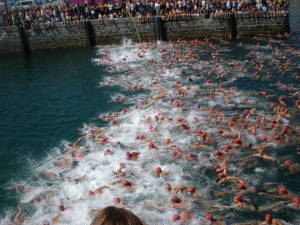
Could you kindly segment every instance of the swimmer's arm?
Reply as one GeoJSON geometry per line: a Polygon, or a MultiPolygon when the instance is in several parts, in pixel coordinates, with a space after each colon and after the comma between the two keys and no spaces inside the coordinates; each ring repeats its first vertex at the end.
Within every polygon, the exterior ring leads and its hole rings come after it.
{"type": "Polygon", "coordinates": [[[285,164],[283,164],[278,167],[273,170],[276,170],[280,169],[286,166],[285,165],[285,164]]]}
{"type": "Polygon", "coordinates": [[[58,220],[58,218],[62,215],[60,213],[58,214],[51,219],[50,224],[52,225],[53,224],[57,224],[58,220]]]}
{"type": "Polygon", "coordinates": [[[84,137],[85,139],[85,136],[81,136],[83,137],[78,138],[78,140],[72,145],[73,147],[77,145],[84,137]]]}
{"type": "Polygon", "coordinates": [[[101,186],[99,188],[95,189],[94,193],[95,192],[101,192],[101,190],[104,190],[102,189],[107,188],[111,190],[112,189],[108,186],[105,185],[101,186]]]}
{"type": "Polygon", "coordinates": [[[291,164],[289,167],[290,172],[288,173],[289,175],[294,173],[294,168],[291,164]]]}
{"type": "Polygon", "coordinates": [[[78,178],[73,181],[75,181],[75,185],[76,184],[82,181],[82,179],[83,181],[86,176],[87,175],[85,175],[82,177],[78,178]]]}
{"type": "Polygon", "coordinates": [[[124,198],[120,201],[119,205],[121,208],[125,208],[124,203],[125,202],[125,198],[124,198]]]}
{"type": "Polygon", "coordinates": [[[121,178],[120,180],[119,180],[112,182],[111,181],[111,185],[113,185],[117,183],[119,183],[123,181],[121,178]]]}
{"type": "Polygon", "coordinates": [[[18,213],[15,215],[14,220],[18,221],[19,220],[21,216],[23,211],[21,207],[20,208],[20,204],[18,204],[17,209],[18,209],[18,213]]]}
{"type": "Polygon", "coordinates": [[[103,210],[101,209],[90,209],[89,208],[88,213],[96,212],[99,213],[103,210]]]}
{"type": "Polygon", "coordinates": [[[275,163],[276,159],[270,156],[266,155],[264,155],[263,158],[269,160],[274,161],[275,163]]]}

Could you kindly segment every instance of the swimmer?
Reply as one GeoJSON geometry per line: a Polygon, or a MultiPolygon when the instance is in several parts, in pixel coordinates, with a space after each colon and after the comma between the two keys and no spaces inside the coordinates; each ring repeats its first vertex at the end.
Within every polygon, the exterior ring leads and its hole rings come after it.
{"type": "Polygon", "coordinates": [[[265,217],[265,221],[262,222],[261,225],[284,225],[284,223],[279,219],[273,219],[271,215],[270,214],[266,214],[265,217]]]}
{"type": "Polygon", "coordinates": [[[184,201],[183,199],[176,197],[178,196],[173,196],[171,197],[171,201],[172,203],[168,206],[169,208],[182,209],[187,208],[191,206],[191,202],[184,201]]]}
{"type": "Polygon", "coordinates": [[[109,67],[104,70],[108,70],[110,72],[118,72],[118,70],[112,67],[109,67]]]}
{"type": "Polygon", "coordinates": [[[179,117],[177,120],[179,123],[174,126],[181,126],[183,132],[186,133],[190,132],[190,128],[188,124],[187,120],[182,121],[181,117],[180,119],[179,117]]]}
{"type": "Polygon", "coordinates": [[[122,180],[118,180],[111,183],[111,185],[113,185],[117,183],[122,183],[123,186],[128,190],[133,190],[135,187],[137,185],[132,182],[128,180],[124,180],[120,179],[122,180]]]}
{"type": "Polygon", "coordinates": [[[126,152],[127,160],[137,160],[139,155],[140,155],[140,152],[126,152]]]}
{"type": "Polygon", "coordinates": [[[156,167],[154,171],[155,174],[161,176],[170,174],[170,171],[162,170],[161,167],[156,167]]]}
{"type": "Polygon", "coordinates": [[[177,158],[182,158],[184,154],[183,153],[179,148],[177,145],[171,145],[167,147],[169,148],[167,149],[174,148],[175,148],[175,151],[171,152],[173,153],[171,154],[177,158]]]}
{"type": "Polygon", "coordinates": [[[282,187],[278,189],[278,193],[281,195],[274,195],[267,193],[262,193],[265,195],[271,198],[279,199],[284,200],[293,200],[294,198],[298,198],[298,196],[290,192],[289,193],[285,187],[282,187]]]}
{"type": "Polygon", "coordinates": [[[89,195],[94,195],[101,194],[99,195],[103,194],[103,191],[102,190],[106,188],[106,189],[113,190],[108,186],[104,185],[102,186],[101,186],[95,189],[94,192],[90,191],[89,190],[89,195]]]}
{"type": "Polygon", "coordinates": [[[236,195],[234,199],[235,204],[230,206],[215,206],[215,208],[222,209],[240,208],[241,208],[245,210],[256,211],[257,209],[258,208],[253,205],[249,204],[251,200],[243,198],[241,195],[236,195]]]}
{"type": "Polygon", "coordinates": [[[290,172],[287,174],[292,174],[294,173],[294,169],[296,168],[298,169],[300,168],[300,164],[299,163],[295,164],[292,164],[290,160],[286,160],[283,164],[273,170],[278,170],[282,168],[286,168],[289,169],[290,172]]]}
{"type": "Polygon", "coordinates": [[[86,175],[83,176],[79,178],[77,178],[74,180],[75,184],[77,184],[81,182],[85,179],[86,175]]]}
{"type": "Polygon", "coordinates": [[[218,178],[221,180],[217,183],[220,184],[227,182],[233,182],[238,181],[236,182],[245,184],[243,180],[239,177],[235,176],[227,176],[227,169],[224,169],[224,171],[218,174],[218,178]]]}
{"type": "Polygon", "coordinates": [[[265,153],[265,148],[260,148],[258,153],[248,156],[246,159],[241,162],[241,164],[243,164],[247,162],[253,157],[259,157],[263,159],[270,160],[274,162],[276,161],[276,159],[270,156],[265,153]]]}

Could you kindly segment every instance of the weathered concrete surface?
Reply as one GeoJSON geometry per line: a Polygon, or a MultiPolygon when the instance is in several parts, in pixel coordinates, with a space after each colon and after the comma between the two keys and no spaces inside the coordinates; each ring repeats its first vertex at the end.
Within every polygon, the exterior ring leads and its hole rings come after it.
{"type": "MultiPolygon", "coordinates": [[[[75,24],[73,21],[69,26],[64,26],[60,23],[55,23],[53,27],[46,28],[42,25],[37,29],[24,30],[27,38],[26,42],[30,51],[49,49],[77,47],[88,46],[87,36],[85,27],[75,24]]],[[[229,24],[227,20],[219,19],[212,17],[209,19],[204,19],[204,15],[193,15],[190,20],[163,21],[164,35],[164,40],[177,40],[178,38],[187,39],[201,38],[213,35],[217,37],[224,37],[229,35],[229,24]]],[[[121,18],[113,20],[103,20],[102,25],[96,20],[91,22],[91,43],[95,45],[102,45],[115,43],[117,44],[121,43],[122,39],[126,37],[135,41],[139,41],[134,24],[131,18],[121,18]]],[[[240,36],[253,36],[259,33],[267,34],[269,33],[274,34],[288,32],[289,26],[288,17],[280,17],[276,18],[236,19],[237,31],[240,36]]],[[[0,28],[0,54],[12,52],[20,52],[22,48],[20,46],[20,41],[17,27],[7,27],[5,28],[0,28]]],[[[139,23],[136,18],[134,18],[141,40],[157,39],[157,28],[156,19],[152,17],[152,22],[139,23]]]]}

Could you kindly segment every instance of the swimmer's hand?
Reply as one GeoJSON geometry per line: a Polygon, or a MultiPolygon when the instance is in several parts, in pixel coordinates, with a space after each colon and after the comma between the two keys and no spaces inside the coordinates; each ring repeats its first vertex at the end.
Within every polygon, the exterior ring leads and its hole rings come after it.
{"type": "Polygon", "coordinates": [[[113,185],[116,183],[114,182],[109,183],[112,185],[113,185]]]}
{"type": "Polygon", "coordinates": [[[91,213],[95,211],[96,210],[92,209],[90,209],[86,212],[91,213]]]}
{"type": "Polygon", "coordinates": [[[10,186],[8,186],[4,189],[7,190],[12,190],[14,188],[10,186]]]}

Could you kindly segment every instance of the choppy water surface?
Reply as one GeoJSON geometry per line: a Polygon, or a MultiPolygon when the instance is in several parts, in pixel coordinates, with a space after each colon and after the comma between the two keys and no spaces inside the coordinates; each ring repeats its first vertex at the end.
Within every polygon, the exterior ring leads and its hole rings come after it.
{"type": "MultiPolygon", "coordinates": [[[[299,48],[298,33],[287,36],[259,36],[249,39],[240,39],[235,43],[217,39],[209,39],[192,46],[191,42],[147,43],[143,45],[149,65],[148,70],[142,57],[143,53],[139,45],[126,40],[120,45],[77,50],[51,51],[45,53],[33,53],[28,56],[1,56],[1,99],[1,148],[1,167],[0,182],[4,183],[11,178],[63,151],[71,149],[70,145],[81,136],[86,137],[72,154],[64,154],[37,168],[31,174],[11,183],[1,190],[1,224],[8,224],[10,218],[16,214],[18,202],[24,210],[23,217],[28,219],[23,224],[42,224],[44,220],[49,220],[59,213],[57,206],[63,204],[66,209],[58,219],[58,224],[89,224],[94,214],[88,214],[87,210],[114,204],[114,197],[125,198],[125,206],[140,216],[149,224],[173,224],[172,216],[183,211],[169,208],[171,194],[164,190],[165,183],[194,186],[201,197],[195,200],[184,192],[176,195],[187,201],[195,201],[192,207],[193,211],[204,215],[215,206],[233,204],[233,198],[238,192],[236,182],[217,185],[218,179],[216,170],[206,170],[221,161],[213,157],[215,148],[225,152],[224,145],[230,143],[230,138],[223,138],[217,133],[217,129],[229,130],[228,122],[231,115],[240,123],[233,128],[241,132],[242,139],[254,145],[252,149],[241,148],[225,153],[228,160],[228,175],[241,177],[248,186],[261,185],[267,182],[274,182],[273,189],[283,186],[299,196],[299,171],[287,176],[288,170],[273,170],[289,158],[294,164],[300,161],[297,152],[299,125],[299,110],[294,107],[299,96],[291,97],[289,93],[294,93],[299,90],[299,80],[292,77],[295,71],[299,73],[299,48]],[[278,97],[282,95],[292,117],[281,118],[280,125],[289,124],[295,135],[286,139],[286,144],[280,145],[275,143],[273,135],[281,132],[265,128],[276,115],[270,107],[273,102],[279,105],[278,97]],[[262,145],[261,136],[266,136],[270,145],[266,149],[268,155],[276,158],[276,163],[260,160],[252,160],[242,166],[238,163],[247,156],[257,152],[254,148],[262,145]],[[266,124],[260,124],[254,136],[240,126],[244,122],[240,117],[245,109],[257,109],[247,122],[249,126],[254,126],[259,115],[266,114],[266,124]],[[117,171],[121,162],[125,162],[126,179],[136,184],[134,190],[128,191],[119,183],[112,186],[111,182],[118,180],[112,171],[117,171]],[[213,107],[227,118],[220,122],[215,117],[209,119],[209,111],[201,110],[196,107],[197,103],[208,108],[213,107]],[[172,144],[176,144],[184,154],[183,158],[175,158],[165,142],[169,137],[172,144]],[[125,107],[129,113],[121,113],[115,117],[122,124],[116,124],[100,119],[115,112],[120,112],[125,107]],[[178,118],[186,119],[191,129],[191,133],[184,133],[176,124],[178,118]],[[207,142],[195,135],[197,129],[209,132],[215,142],[207,142]],[[101,144],[102,138],[94,139],[96,126],[104,128],[103,134],[107,137],[109,143],[101,144]],[[126,159],[126,151],[141,152],[138,161],[130,161],[126,159]],[[167,95],[145,109],[152,101],[150,97],[163,91],[167,95]],[[156,166],[171,172],[167,176],[157,176],[154,172],[156,166]],[[88,194],[104,184],[112,189],[103,189],[103,194],[93,195],[88,194]],[[198,150],[190,148],[199,140],[207,146],[198,150]],[[169,98],[182,101],[182,108],[176,108],[169,98]],[[266,90],[270,96],[269,100],[255,93],[266,90]],[[186,157],[190,152],[198,158],[194,161],[187,161],[186,157]],[[187,91],[187,97],[179,97],[178,88],[187,91]],[[227,190],[227,195],[218,198],[212,195],[227,190]],[[137,140],[137,135],[144,135],[152,141],[137,140]],[[169,117],[159,122],[154,118],[165,114],[169,117]],[[75,179],[85,175],[85,180],[75,185],[75,179]],[[148,149],[149,142],[154,143],[158,150],[148,149]],[[156,209],[154,202],[163,199],[159,206],[164,206],[156,209]],[[63,168],[62,162],[72,163],[71,167],[63,168]],[[115,101],[117,97],[129,98],[123,102],[115,101]],[[104,154],[108,147],[114,154],[104,154]],[[183,83],[182,88],[176,85],[177,80],[183,83]],[[224,94],[229,98],[229,103],[225,104],[224,94]],[[110,71],[107,67],[114,67],[118,72],[110,71]],[[234,87],[235,92],[228,92],[230,87],[234,87]],[[267,77],[267,71],[271,71],[272,77],[267,77]],[[259,72],[260,78],[255,78],[255,72],[259,72]],[[216,88],[216,93],[212,95],[212,88],[216,88]],[[219,90],[221,82],[225,89],[219,90]],[[261,62],[262,68],[255,68],[261,62]],[[279,79],[283,85],[276,85],[279,79]],[[191,50],[195,56],[191,59],[191,50]],[[287,65],[287,59],[293,60],[287,65]],[[194,81],[187,81],[188,76],[194,81]],[[283,68],[277,67],[280,62],[283,68]]],[[[250,212],[239,210],[213,211],[214,216],[229,216],[235,222],[263,220],[265,212],[250,212]]],[[[282,209],[271,214],[292,224],[299,224],[299,214],[296,210],[282,209]]],[[[278,201],[267,197],[254,194],[244,195],[261,209],[278,201]]],[[[191,224],[206,224],[201,220],[192,220],[191,224]]]]}

